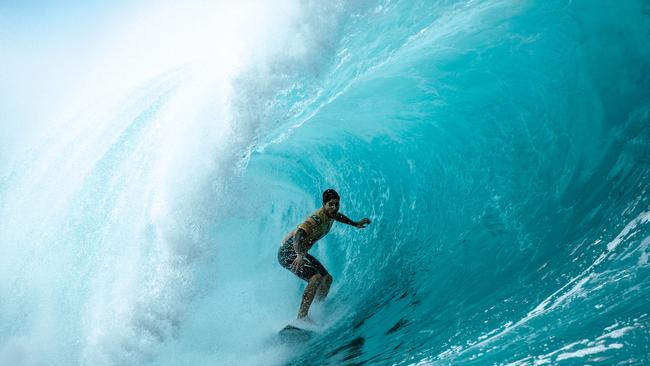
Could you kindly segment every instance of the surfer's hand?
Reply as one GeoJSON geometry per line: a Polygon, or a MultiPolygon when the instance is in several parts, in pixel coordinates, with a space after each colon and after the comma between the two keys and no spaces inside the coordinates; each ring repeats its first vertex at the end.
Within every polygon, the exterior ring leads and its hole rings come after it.
{"type": "Polygon", "coordinates": [[[297,273],[300,268],[302,267],[303,263],[303,256],[301,255],[297,255],[297,256],[292,263],[290,267],[293,272],[296,273],[297,273]]]}
{"type": "Polygon", "coordinates": [[[372,222],[367,218],[365,218],[355,223],[355,227],[360,228],[365,228],[367,224],[369,224],[372,222]]]}

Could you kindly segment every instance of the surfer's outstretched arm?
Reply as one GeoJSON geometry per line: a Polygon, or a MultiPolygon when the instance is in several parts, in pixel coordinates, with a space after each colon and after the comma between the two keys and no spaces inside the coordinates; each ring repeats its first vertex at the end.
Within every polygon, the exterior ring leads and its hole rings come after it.
{"type": "Polygon", "coordinates": [[[368,223],[369,225],[371,221],[367,218],[365,218],[357,222],[354,221],[344,215],[338,212],[334,218],[334,219],[339,222],[360,228],[365,228],[368,223]]]}

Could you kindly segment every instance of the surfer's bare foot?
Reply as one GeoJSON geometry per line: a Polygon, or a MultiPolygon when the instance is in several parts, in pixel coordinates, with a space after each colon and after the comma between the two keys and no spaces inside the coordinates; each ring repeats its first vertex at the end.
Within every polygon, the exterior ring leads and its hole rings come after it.
{"type": "Polygon", "coordinates": [[[307,316],[302,317],[298,318],[298,320],[307,324],[312,325],[316,325],[316,322],[314,320],[307,316]]]}

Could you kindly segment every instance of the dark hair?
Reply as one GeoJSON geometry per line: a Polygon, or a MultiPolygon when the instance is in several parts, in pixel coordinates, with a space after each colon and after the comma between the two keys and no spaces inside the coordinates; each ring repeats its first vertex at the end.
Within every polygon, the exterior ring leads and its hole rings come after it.
{"type": "Polygon", "coordinates": [[[323,203],[325,203],[331,200],[332,199],[339,199],[340,201],[340,197],[338,193],[333,189],[328,189],[323,192],[322,197],[323,203]]]}

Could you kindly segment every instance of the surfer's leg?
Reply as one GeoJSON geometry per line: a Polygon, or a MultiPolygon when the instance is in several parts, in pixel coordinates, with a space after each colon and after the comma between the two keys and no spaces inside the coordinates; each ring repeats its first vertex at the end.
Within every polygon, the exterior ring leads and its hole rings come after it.
{"type": "Polygon", "coordinates": [[[333,279],[331,275],[327,274],[327,275],[323,277],[317,290],[316,297],[317,301],[323,301],[327,296],[333,279]]]}
{"type": "Polygon", "coordinates": [[[306,317],[308,313],[310,307],[312,303],[317,289],[321,281],[322,277],[320,274],[315,274],[310,277],[306,288],[303,295],[298,315],[298,320],[306,317]]]}
{"type": "Polygon", "coordinates": [[[333,279],[324,266],[314,257],[309,254],[305,256],[308,265],[323,277],[316,291],[316,301],[323,301],[327,296],[333,279]]]}

